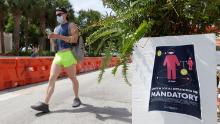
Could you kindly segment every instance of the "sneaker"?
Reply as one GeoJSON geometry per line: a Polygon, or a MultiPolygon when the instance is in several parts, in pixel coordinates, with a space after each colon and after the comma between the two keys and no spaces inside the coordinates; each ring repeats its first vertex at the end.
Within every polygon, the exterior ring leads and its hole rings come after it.
{"type": "Polygon", "coordinates": [[[49,105],[42,102],[40,102],[36,103],[36,104],[31,106],[32,109],[43,112],[48,113],[49,111],[49,105]]]}
{"type": "Polygon", "coordinates": [[[81,104],[81,102],[79,98],[75,98],[73,101],[73,103],[72,107],[79,107],[81,104]]]}

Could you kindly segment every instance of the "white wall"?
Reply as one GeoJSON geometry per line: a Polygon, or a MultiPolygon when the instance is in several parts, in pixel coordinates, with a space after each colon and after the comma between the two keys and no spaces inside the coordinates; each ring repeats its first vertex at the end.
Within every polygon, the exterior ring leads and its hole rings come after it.
{"type": "MultiPolygon", "coordinates": [[[[4,33],[4,37],[5,49],[5,53],[10,52],[12,49],[12,34],[10,33],[4,33]]],[[[2,53],[1,44],[0,45],[0,53],[2,53]]]]}
{"type": "Polygon", "coordinates": [[[153,38],[144,38],[139,41],[134,48],[133,63],[133,72],[132,95],[132,124],[217,124],[216,105],[216,57],[215,38],[214,34],[207,34],[205,35],[200,35],[176,36],[172,36],[153,38]],[[157,46],[187,45],[192,43],[194,46],[196,63],[197,65],[197,72],[200,85],[201,108],[202,116],[202,120],[196,118],[191,116],[182,114],[167,112],[158,111],[154,111],[148,112],[148,107],[150,94],[151,82],[152,75],[154,62],[155,52],[157,46]]]}

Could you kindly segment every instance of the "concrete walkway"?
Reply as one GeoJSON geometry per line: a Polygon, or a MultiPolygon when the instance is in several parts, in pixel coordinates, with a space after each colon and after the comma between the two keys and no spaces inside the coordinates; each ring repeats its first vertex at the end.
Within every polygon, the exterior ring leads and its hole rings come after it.
{"type": "MultiPolygon", "coordinates": [[[[73,98],[73,94],[72,87],[70,80],[65,78],[61,79],[57,81],[55,91],[53,96],[51,102],[50,108],[52,112],[47,114],[40,113],[31,109],[30,106],[43,98],[47,86],[47,82],[43,82],[39,84],[36,84],[9,90],[0,91],[0,109],[1,113],[0,120],[0,124],[132,124],[131,99],[131,87],[126,84],[122,78],[121,69],[118,70],[118,73],[115,78],[111,73],[111,69],[107,69],[103,80],[100,85],[97,83],[97,79],[99,71],[81,75],[77,76],[80,83],[80,94],[83,105],[78,108],[72,108],[71,106],[73,98]]],[[[132,77],[131,73],[132,69],[130,69],[128,75],[130,82],[132,77]]],[[[139,85],[140,90],[145,87],[143,85],[139,85]]],[[[138,86],[133,83],[133,88],[138,86]]],[[[139,111],[142,105],[140,104],[139,111]]],[[[145,115],[139,115],[140,117],[145,115]]]]}
{"type": "MultiPolygon", "coordinates": [[[[83,105],[78,108],[72,108],[71,106],[73,98],[73,94],[72,87],[70,80],[65,78],[61,79],[57,81],[55,91],[50,104],[51,113],[47,114],[40,113],[31,109],[30,106],[38,101],[43,99],[44,93],[46,92],[47,82],[27,86],[14,89],[2,91],[0,93],[0,108],[1,112],[0,121],[1,124],[128,124],[132,123],[131,116],[132,118],[131,109],[131,87],[126,84],[122,78],[121,69],[118,70],[118,73],[115,78],[111,73],[111,69],[107,69],[103,80],[100,85],[97,83],[97,79],[99,71],[81,75],[77,76],[80,83],[80,97],[83,103],[83,105]]],[[[131,79],[131,73],[129,73],[129,79],[131,79]]]]}

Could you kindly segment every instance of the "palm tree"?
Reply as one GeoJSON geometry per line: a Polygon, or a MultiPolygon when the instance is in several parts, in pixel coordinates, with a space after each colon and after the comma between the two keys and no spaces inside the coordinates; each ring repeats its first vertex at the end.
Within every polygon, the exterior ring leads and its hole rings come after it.
{"type": "MultiPolygon", "coordinates": [[[[77,22],[79,27],[80,27],[81,31],[80,29],[81,32],[80,32],[83,38],[84,39],[94,32],[99,29],[99,22],[101,19],[101,13],[97,12],[99,11],[90,10],[86,11],[84,10],[80,10],[78,13],[78,18],[77,22]]],[[[86,47],[86,51],[87,50],[89,55],[97,55],[101,53],[103,51],[101,50],[97,51],[96,48],[98,48],[98,47],[100,43],[101,42],[97,42],[95,43],[90,46],[86,47]]]]}
{"type": "Polygon", "coordinates": [[[41,11],[41,12],[39,16],[40,28],[41,34],[42,32],[42,37],[40,39],[40,50],[44,50],[46,46],[45,32],[44,32],[46,28],[46,7],[47,1],[45,1],[43,0],[41,6],[40,5],[41,11]]]}
{"type": "Polygon", "coordinates": [[[36,5],[34,0],[25,0],[25,1],[22,11],[24,18],[25,16],[24,31],[24,35],[26,50],[28,49],[29,32],[29,27],[31,23],[31,21],[35,14],[34,6],[36,5]]]}
{"type": "Polygon", "coordinates": [[[6,0],[1,0],[0,3],[0,12],[1,10],[0,17],[0,40],[2,53],[5,53],[5,49],[4,38],[4,29],[3,31],[4,23],[4,11],[6,7],[4,6],[6,6],[5,1],[6,0]]]}
{"type": "Polygon", "coordinates": [[[46,19],[47,13],[51,13],[49,14],[53,13],[51,11],[52,8],[54,11],[55,7],[55,5],[54,7],[56,0],[38,0],[37,2],[36,0],[36,5],[34,9],[35,9],[37,17],[39,18],[40,30],[41,34],[40,41],[39,46],[40,44],[40,51],[45,50],[46,46],[46,35],[45,33],[46,25],[47,17],[46,19]]]}
{"type": "MultiPolygon", "coordinates": [[[[171,0],[154,1],[150,0],[103,0],[104,4],[112,9],[117,15],[103,19],[100,23],[102,27],[87,38],[87,44],[92,44],[96,42],[103,38],[103,43],[101,47],[106,49],[107,44],[107,53],[105,58],[111,57],[112,46],[116,47],[119,54],[120,60],[117,65],[123,65],[123,75],[126,79],[126,73],[127,67],[126,65],[133,50],[132,48],[137,41],[144,36],[148,37],[157,36],[177,35],[181,35],[201,33],[205,33],[205,27],[209,25],[215,24],[219,22],[220,14],[220,0],[189,0],[185,1],[183,0],[179,0],[175,1],[171,0]],[[196,33],[195,31],[195,26],[199,27],[196,33]],[[114,39],[116,45],[112,45],[114,39]]],[[[114,75],[118,66],[113,70],[114,75]]],[[[101,73],[99,78],[100,80],[103,73],[101,73]]],[[[104,72],[104,67],[101,71],[104,72]]]]}
{"type": "Polygon", "coordinates": [[[20,20],[22,15],[22,11],[21,11],[23,7],[23,4],[26,2],[23,0],[7,0],[9,7],[13,16],[14,22],[13,38],[13,40],[14,46],[13,46],[17,54],[19,52],[20,46],[20,24],[21,20],[20,20]]]}

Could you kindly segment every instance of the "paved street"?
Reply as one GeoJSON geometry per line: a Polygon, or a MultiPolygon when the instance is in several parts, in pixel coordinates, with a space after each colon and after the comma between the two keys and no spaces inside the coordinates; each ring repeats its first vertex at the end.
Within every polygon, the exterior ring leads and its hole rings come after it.
{"type": "MultiPolygon", "coordinates": [[[[31,109],[30,106],[38,101],[43,99],[44,93],[46,92],[47,82],[44,82],[14,89],[2,91],[0,93],[0,112],[1,110],[0,123],[3,124],[130,124],[132,115],[131,112],[131,88],[123,81],[121,73],[121,69],[118,70],[118,74],[115,78],[111,73],[111,69],[107,69],[103,80],[100,85],[97,83],[97,79],[99,71],[81,75],[77,76],[80,83],[80,94],[83,105],[78,108],[72,108],[71,106],[73,99],[73,93],[71,83],[69,79],[64,78],[57,80],[55,91],[51,101],[50,107],[51,113],[47,114],[40,113],[31,109]]],[[[131,79],[131,73],[127,76],[131,79]]]]}
{"type": "MultiPolygon", "coordinates": [[[[50,108],[52,112],[48,114],[44,114],[30,109],[30,105],[31,105],[42,99],[48,82],[44,82],[14,89],[3,91],[0,92],[0,107],[1,113],[0,120],[0,124],[132,124],[131,103],[131,88],[123,81],[121,73],[120,74],[121,69],[119,69],[118,74],[115,78],[111,73],[111,69],[107,69],[103,80],[100,85],[97,82],[97,78],[99,71],[86,74],[79,75],[78,79],[80,82],[80,94],[83,105],[78,108],[71,108],[73,97],[72,87],[69,79],[63,78],[57,81],[54,95],[51,100],[51,104],[50,108]]],[[[129,69],[128,77],[131,81],[132,75],[129,69]]]]}

